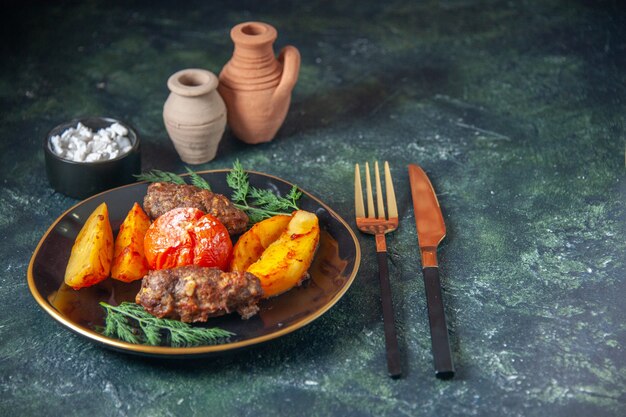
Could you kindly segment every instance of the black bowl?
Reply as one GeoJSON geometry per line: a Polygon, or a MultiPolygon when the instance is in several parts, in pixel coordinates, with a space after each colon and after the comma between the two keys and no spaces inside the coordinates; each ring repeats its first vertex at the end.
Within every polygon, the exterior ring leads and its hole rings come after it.
{"type": "Polygon", "coordinates": [[[43,146],[44,150],[47,176],[50,184],[55,190],[75,199],[83,199],[103,191],[136,181],[135,175],[140,174],[141,170],[140,145],[140,140],[135,130],[126,123],[112,118],[104,117],[86,117],[61,124],[52,129],[45,138],[43,146]],[[68,128],[76,126],[78,122],[94,130],[105,128],[117,122],[127,128],[129,138],[131,142],[131,150],[111,160],[91,162],[77,162],[62,158],[54,153],[51,148],[50,141],[51,136],[59,135],[68,128]]]}

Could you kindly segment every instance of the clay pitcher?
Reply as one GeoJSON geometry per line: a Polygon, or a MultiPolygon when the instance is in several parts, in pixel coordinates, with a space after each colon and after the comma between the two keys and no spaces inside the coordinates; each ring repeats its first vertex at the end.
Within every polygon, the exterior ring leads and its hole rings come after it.
{"type": "Polygon", "coordinates": [[[166,129],[182,161],[191,164],[201,164],[214,159],[225,129],[227,119],[226,114],[226,107],[217,90],[218,78],[214,73],[201,69],[186,69],[175,73],[169,78],[167,83],[170,93],[164,105],[163,116],[166,129]]]}
{"type": "Polygon", "coordinates": [[[274,53],[273,44],[277,37],[277,30],[269,24],[259,22],[246,22],[234,26],[230,33],[234,46],[233,56],[222,70],[219,77],[220,83],[218,89],[227,106],[228,114],[228,124],[235,135],[242,141],[252,144],[267,142],[273,139],[285,119],[291,100],[291,93],[297,81],[300,65],[300,54],[294,46],[287,46],[282,49],[277,59],[274,53]]]}

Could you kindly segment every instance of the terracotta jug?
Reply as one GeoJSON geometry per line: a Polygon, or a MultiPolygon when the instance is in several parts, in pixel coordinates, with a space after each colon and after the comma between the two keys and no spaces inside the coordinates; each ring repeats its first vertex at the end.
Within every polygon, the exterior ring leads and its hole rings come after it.
{"type": "Polygon", "coordinates": [[[191,164],[200,164],[213,160],[224,132],[227,119],[226,114],[226,107],[217,90],[218,78],[214,73],[201,69],[186,69],[175,73],[169,78],[167,83],[170,93],[164,105],[163,116],[166,129],[181,159],[185,162],[191,164]]]}
{"type": "Polygon", "coordinates": [[[228,123],[234,134],[244,142],[254,144],[272,140],[285,119],[291,100],[291,93],[297,81],[300,65],[300,54],[294,46],[287,46],[282,49],[277,59],[274,53],[273,44],[277,37],[277,30],[269,24],[258,22],[246,22],[234,26],[230,33],[234,46],[233,56],[222,70],[219,77],[220,83],[218,89],[226,104],[228,111],[228,123]]]}

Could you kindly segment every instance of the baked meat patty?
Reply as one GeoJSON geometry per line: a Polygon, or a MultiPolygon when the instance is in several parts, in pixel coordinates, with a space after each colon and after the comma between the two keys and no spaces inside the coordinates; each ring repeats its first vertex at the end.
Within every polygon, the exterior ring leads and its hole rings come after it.
{"type": "Polygon", "coordinates": [[[212,215],[225,225],[230,234],[240,234],[246,230],[248,223],[248,217],[243,211],[239,209],[225,196],[191,185],[183,185],[171,183],[160,182],[156,182],[149,185],[147,193],[144,199],[143,207],[147,214],[154,219],[175,208],[184,207],[189,207],[196,208],[204,212],[212,215]]]}
{"type": "Polygon", "coordinates": [[[142,286],[136,297],[136,302],[144,307],[147,312],[159,318],[169,318],[187,322],[204,322],[210,317],[217,316],[237,311],[245,320],[254,315],[259,311],[258,303],[263,293],[259,279],[255,276],[246,272],[224,272],[216,268],[210,268],[192,265],[166,269],[149,271],[142,281],[142,286]]]}

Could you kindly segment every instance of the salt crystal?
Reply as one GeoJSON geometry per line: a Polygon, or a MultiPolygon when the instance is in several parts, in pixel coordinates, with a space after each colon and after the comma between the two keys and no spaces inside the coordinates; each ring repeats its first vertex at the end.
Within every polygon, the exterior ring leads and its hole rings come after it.
{"type": "Polygon", "coordinates": [[[64,152],[64,148],[63,150],[61,143],[60,136],[53,136],[51,139],[51,143],[53,152],[61,156],[64,152]]]}
{"type": "Polygon", "coordinates": [[[91,134],[88,132],[83,131],[79,131],[72,137],[74,137],[84,142],[87,142],[91,140],[92,138],[91,134]]]}
{"type": "Polygon", "coordinates": [[[100,160],[101,155],[96,153],[91,153],[87,155],[85,159],[85,162],[94,162],[100,160]]]}
{"type": "Polygon", "coordinates": [[[112,132],[106,129],[100,129],[96,134],[96,135],[104,140],[108,141],[113,137],[112,132]]]}
{"type": "Polygon", "coordinates": [[[107,146],[107,143],[103,141],[99,140],[94,140],[92,143],[92,151],[95,152],[100,152],[105,150],[107,146]]]}
{"type": "Polygon", "coordinates": [[[131,145],[130,140],[126,137],[122,136],[122,137],[117,136],[115,140],[118,146],[123,149],[129,148],[131,145]]]}
{"type": "Polygon", "coordinates": [[[72,128],[65,130],[61,135],[62,138],[67,138],[73,135],[74,131],[74,129],[70,129],[72,128]]]}
{"type": "Polygon", "coordinates": [[[83,150],[77,150],[74,154],[74,161],[80,162],[84,161],[86,154],[87,153],[83,150]]]}
{"type": "Polygon", "coordinates": [[[120,136],[125,136],[128,134],[128,130],[125,127],[118,123],[115,123],[108,128],[115,133],[120,136]]]}

